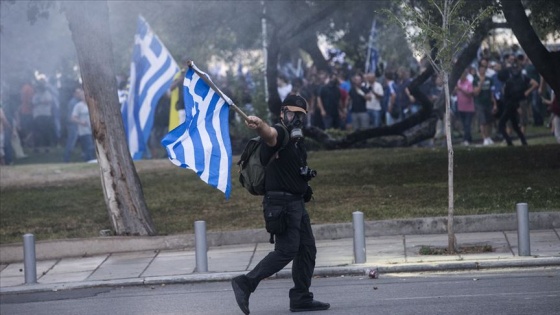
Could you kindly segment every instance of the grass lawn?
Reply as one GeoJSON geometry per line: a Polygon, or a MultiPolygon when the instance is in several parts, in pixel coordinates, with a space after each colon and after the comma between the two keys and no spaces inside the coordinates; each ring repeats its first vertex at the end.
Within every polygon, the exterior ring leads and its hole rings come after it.
{"type": "MultiPolygon", "coordinates": [[[[309,151],[309,165],[319,173],[311,182],[316,198],[307,205],[313,224],[351,222],[353,211],[363,211],[366,220],[372,220],[440,216],[447,216],[447,150],[443,148],[401,148],[397,149],[359,149],[335,151],[309,151]]],[[[23,234],[32,232],[38,240],[99,236],[100,229],[111,229],[96,164],[72,163],[68,164],[18,165],[2,168],[2,184],[0,190],[0,244],[20,242],[23,234]],[[38,178],[38,182],[16,185],[8,185],[9,178],[34,175],[38,178]],[[41,177],[43,173],[75,175],[50,182],[41,177]]],[[[528,202],[530,211],[560,211],[560,146],[556,144],[534,144],[530,140],[530,147],[455,147],[455,215],[514,213],[516,202],[528,202]]],[[[159,235],[192,233],[194,220],[205,220],[209,231],[263,228],[260,197],[251,196],[238,182],[237,165],[232,170],[233,189],[229,200],[220,192],[203,183],[193,172],[176,167],[166,160],[144,160],[136,163],[143,187],[146,200],[159,235]]]]}

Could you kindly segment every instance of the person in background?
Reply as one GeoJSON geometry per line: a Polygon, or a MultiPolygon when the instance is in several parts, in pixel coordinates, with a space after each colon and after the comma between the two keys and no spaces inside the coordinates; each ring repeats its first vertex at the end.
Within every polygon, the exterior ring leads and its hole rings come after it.
{"type": "Polygon", "coordinates": [[[557,96],[552,89],[548,83],[541,77],[539,91],[541,98],[542,103],[547,106],[547,108],[550,113],[550,121],[549,125],[551,129],[552,134],[560,145],[560,105],[557,96]]]}
{"type": "Polygon", "coordinates": [[[321,115],[324,129],[339,129],[344,127],[344,123],[341,119],[339,111],[343,106],[341,91],[339,87],[339,82],[336,74],[334,73],[330,75],[328,83],[319,88],[319,94],[317,100],[317,108],[321,115]]]}
{"type": "Polygon", "coordinates": [[[467,68],[462,74],[456,86],[455,90],[457,98],[457,108],[459,117],[462,123],[463,129],[463,145],[468,146],[472,142],[471,127],[472,123],[472,119],[474,115],[475,110],[474,97],[474,91],[472,83],[467,77],[469,71],[467,68]]]}
{"type": "Polygon", "coordinates": [[[560,144],[560,106],[559,102],[558,97],[557,95],[554,95],[554,97],[550,103],[546,102],[552,114],[551,126],[553,134],[556,139],[557,143],[560,144]]]}
{"type": "Polygon", "coordinates": [[[478,121],[480,125],[480,129],[483,140],[483,144],[484,146],[495,144],[491,138],[493,119],[492,113],[497,111],[497,104],[493,95],[493,82],[491,78],[487,76],[487,67],[482,63],[480,63],[477,75],[475,76],[473,82],[475,99],[475,105],[478,121]]]}
{"type": "Polygon", "coordinates": [[[322,70],[311,76],[309,87],[312,93],[312,101],[308,105],[308,112],[309,120],[311,125],[320,129],[323,130],[325,129],[323,124],[322,115],[320,110],[318,106],[320,95],[321,88],[327,81],[327,73],[323,70],[322,70]]]}
{"type": "Polygon", "coordinates": [[[375,73],[369,73],[365,75],[365,84],[366,90],[370,96],[366,103],[367,112],[369,117],[370,127],[375,128],[380,127],[382,123],[382,111],[381,102],[384,96],[384,92],[383,87],[377,80],[375,73]]]}
{"type": "Polygon", "coordinates": [[[486,68],[485,75],[490,78],[492,78],[496,73],[495,69],[494,71],[495,62],[490,62],[488,58],[484,57],[485,58],[480,59],[479,63],[479,67],[482,66],[483,66],[486,68]]]}
{"type": "MultiPolygon", "coordinates": [[[[311,108],[314,102],[313,91],[310,84],[306,84],[304,80],[300,78],[295,78],[292,83],[293,87],[290,94],[295,95],[299,95],[305,99],[308,105],[308,108],[311,108]]],[[[306,117],[305,127],[311,127],[311,115],[307,114],[306,117]]]]}
{"type": "Polygon", "coordinates": [[[432,144],[435,144],[435,140],[436,141],[442,140],[445,136],[445,126],[444,122],[445,110],[445,96],[443,96],[443,81],[440,75],[434,74],[431,79],[433,83],[427,93],[428,98],[433,104],[434,110],[437,114],[438,118],[436,125],[436,132],[433,139],[432,144]]]}
{"type": "Polygon", "coordinates": [[[7,117],[9,122],[11,122],[12,128],[11,133],[10,148],[5,147],[12,150],[12,158],[17,159],[23,159],[29,156],[24,152],[19,135],[19,123],[17,113],[17,109],[10,114],[5,113],[7,117]]]}
{"type": "Polygon", "coordinates": [[[282,102],[286,97],[292,90],[292,85],[289,80],[285,75],[281,74],[277,77],[278,92],[281,100],[282,102]]]}
{"type": "MultiPolygon", "coordinates": [[[[527,100],[529,104],[531,110],[533,121],[533,126],[544,126],[544,119],[546,111],[543,107],[544,107],[539,93],[539,89],[534,89],[531,93],[527,100]]],[[[540,85],[542,80],[540,75],[531,61],[527,56],[525,64],[525,68],[524,71],[528,77],[534,80],[540,85]]]]}
{"type": "Polygon", "coordinates": [[[33,105],[32,101],[35,93],[31,80],[27,79],[22,85],[20,91],[20,105],[18,113],[18,117],[20,130],[21,134],[21,138],[23,141],[23,145],[27,147],[34,147],[33,128],[33,105]]]}
{"type": "Polygon", "coordinates": [[[350,98],[349,93],[351,86],[350,79],[350,75],[343,69],[337,69],[337,76],[341,97],[341,101],[339,107],[339,115],[341,123],[340,128],[342,130],[352,130],[352,120],[350,98]]]}
{"type": "MultiPolygon", "coordinates": [[[[519,100],[519,105],[518,109],[519,117],[519,123],[521,126],[521,130],[524,134],[526,131],[526,129],[529,122],[529,117],[531,112],[530,97],[526,96],[519,100]]],[[[524,77],[531,78],[528,77],[525,69],[526,61],[525,55],[523,53],[519,53],[516,55],[516,59],[512,65],[513,68],[516,65],[520,67],[522,76],[524,77]]],[[[534,81],[537,82],[537,88],[538,86],[538,81],[534,81]]]]}
{"type": "Polygon", "coordinates": [[[0,87],[0,149],[3,152],[0,152],[2,161],[0,162],[4,165],[12,165],[16,157],[12,145],[12,141],[17,134],[17,129],[16,125],[17,123],[12,117],[14,116],[13,112],[13,108],[7,98],[4,98],[4,93],[3,88],[0,87]]]}
{"type": "Polygon", "coordinates": [[[79,101],[75,105],[72,112],[71,119],[73,122],[77,124],[77,128],[78,140],[81,146],[83,160],[87,162],[95,159],[95,156],[93,142],[92,131],[89,114],[89,110],[84,100],[85,100],[83,89],[79,89],[77,93],[78,99],[79,101]]]}
{"type": "Polygon", "coordinates": [[[6,157],[5,149],[5,145],[9,145],[10,141],[9,140],[10,138],[5,135],[9,134],[5,131],[9,130],[13,130],[13,129],[8,120],[1,105],[0,106],[0,165],[4,165],[6,164],[5,155],[6,157]],[[8,139],[7,141],[6,139],[7,137],[8,139]]]}
{"type": "Polygon", "coordinates": [[[171,93],[170,102],[170,107],[173,111],[170,110],[170,114],[169,129],[173,129],[184,122],[185,122],[186,118],[185,106],[183,98],[184,89],[183,88],[183,81],[186,73],[189,67],[188,65],[190,60],[187,56],[184,56],[181,61],[181,71],[176,74],[172,83],[169,89],[171,93]]]}
{"type": "Polygon", "coordinates": [[[73,96],[68,103],[67,108],[68,112],[67,127],[67,136],[65,148],[63,156],[63,161],[66,163],[70,162],[70,157],[73,150],[78,139],[78,127],[76,123],[72,120],[72,116],[73,110],[75,106],[80,100],[80,94],[83,94],[81,87],[77,87],[74,91],[73,96]]]}
{"type": "Polygon", "coordinates": [[[129,85],[128,81],[126,79],[122,79],[118,84],[117,94],[118,96],[119,103],[121,107],[121,109],[123,105],[126,101],[128,97],[128,93],[129,85]]]}
{"type": "Polygon", "coordinates": [[[385,114],[385,123],[388,127],[396,122],[389,110],[392,109],[392,105],[395,101],[396,95],[394,88],[394,72],[387,71],[384,76],[383,84],[384,92],[384,96],[382,102],[381,101],[382,110],[385,114]]]}
{"type": "Polygon", "coordinates": [[[408,87],[412,81],[410,78],[409,72],[406,68],[402,67],[397,70],[397,77],[393,84],[393,88],[395,92],[394,102],[389,105],[388,113],[389,112],[394,123],[398,122],[404,119],[409,112],[411,106],[415,101],[414,97],[410,93],[408,87]]]}
{"type": "Polygon", "coordinates": [[[518,110],[520,106],[520,102],[528,97],[533,90],[538,87],[538,83],[534,80],[522,74],[522,70],[520,62],[514,62],[509,69],[504,70],[500,75],[505,82],[504,87],[504,93],[503,97],[504,101],[504,110],[502,115],[500,118],[498,128],[503,137],[506,140],[508,147],[513,145],[512,141],[505,128],[508,121],[511,121],[513,130],[516,132],[523,145],[528,145],[523,132],[520,128],[518,116],[518,110]]]}
{"type": "Polygon", "coordinates": [[[352,124],[353,130],[360,130],[369,128],[370,124],[369,117],[366,106],[366,101],[370,100],[372,96],[365,87],[362,86],[362,78],[360,74],[354,74],[351,79],[351,88],[349,94],[351,104],[351,108],[352,124]]]}
{"type": "Polygon", "coordinates": [[[156,109],[154,115],[153,125],[148,142],[148,146],[151,153],[151,158],[161,158],[167,156],[166,152],[164,148],[161,144],[161,141],[168,132],[168,126],[170,111],[170,93],[164,93],[158,101],[156,109]]]}
{"type": "Polygon", "coordinates": [[[504,65],[503,69],[509,69],[515,61],[516,59],[516,57],[514,53],[507,53],[503,55],[504,65]]]}
{"type": "Polygon", "coordinates": [[[55,105],[55,100],[47,85],[46,78],[38,80],[37,89],[32,101],[33,105],[33,133],[35,140],[35,152],[39,152],[39,148],[44,148],[45,152],[49,152],[49,148],[55,144],[55,127],[53,114],[55,105]]]}

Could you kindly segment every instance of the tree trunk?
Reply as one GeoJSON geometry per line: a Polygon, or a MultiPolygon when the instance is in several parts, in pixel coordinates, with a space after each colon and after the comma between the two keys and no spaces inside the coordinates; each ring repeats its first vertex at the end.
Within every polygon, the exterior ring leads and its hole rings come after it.
{"type": "Polygon", "coordinates": [[[280,100],[276,82],[278,73],[277,67],[281,49],[281,45],[288,45],[292,41],[297,40],[298,36],[309,28],[329,17],[340,4],[336,2],[332,2],[319,11],[303,20],[299,23],[294,24],[283,21],[274,21],[275,15],[267,13],[265,15],[268,25],[272,27],[266,29],[270,31],[271,35],[268,40],[267,64],[266,75],[268,83],[268,91],[269,93],[268,106],[272,122],[278,122],[280,115],[280,111],[282,100],[280,100]]]}
{"type": "Polygon", "coordinates": [[[443,83],[445,95],[445,127],[448,157],[448,220],[447,224],[448,232],[448,253],[450,254],[455,252],[456,250],[455,246],[456,242],[454,231],[454,153],[452,141],[451,120],[450,95],[449,82],[449,76],[447,72],[443,72],[443,83]]]}
{"type": "Polygon", "coordinates": [[[318,48],[317,40],[310,40],[310,38],[306,38],[300,42],[300,46],[304,51],[308,53],[317,69],[320,70],[328,70],[329,66],[328,62],[323,55],[319,47],[318,48]]]}
{"type": "Polygon", "coordinates": [[[117,89],[108,19],[108,9],[106,1],[69,1],[64,3],[65,12],[77,52],[86,100],[89,110],[94,140],[106,205],[114,229],[117,235],[155,235],[156,231],[145,202],[141,184],[128,149],[117,96],[117,89]]]}
{"type": "Polygon", "coordinates": [[[523,6],[521,0],[512,0],[510,1],[501,1],[504,15],[508,23],[524,51],[535,67],[549,85],[555,91],[556,95],[560,94],[560,51],[553,52],[549,52],[540,40],[530,23],[523,6]]]}
{"type": "MultiPolygon", "coordinates": [[[[449,82],[449,75],[446,69],[442,70],[445,99],[445,120],[446,138],[448,154],[448,220],[447,224],[448,232],[448,254],[454,254],[456,250],[455,245],[456,241],[454,231],[454,154],[452,141],[451,122],[450,95],[449,82]]],[[[444,5],[442,29],[447,30],[444,32],[443,45],[443,50],[446,50],[448,40],[447,35],[449,34],[448,30],[450,29],[448,20],[450,17],[451,5],[448,0],[446,0],[444,5]]]]}

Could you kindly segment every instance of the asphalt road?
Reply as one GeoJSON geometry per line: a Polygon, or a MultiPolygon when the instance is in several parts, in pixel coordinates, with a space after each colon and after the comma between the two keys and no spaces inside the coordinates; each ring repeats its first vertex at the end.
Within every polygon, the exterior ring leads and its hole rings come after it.
{"type": "MultiPolygon", "coordinates": [[[[364,277],[317,278],[313,280],[313,289],[316,299],[331,303],[331,310],[315,314],[462,314],[520,315],[560,314],[560,268],[540,268],[536,269],[518,269],[470,272],[407,274],[382,274],[378,280],[364,277]]],[[[85,315],[114,314],[242,314],[236,305],[229,281],[178,285],[107,288],[95,288],[66,291],[20,294],[0,294],[0,314],[60,314],[81,314],[85,315]]],[[[288,290],[291,286],[291,279],[264,280],[250,299],[251,314],[289,314],[288,290]]]]}

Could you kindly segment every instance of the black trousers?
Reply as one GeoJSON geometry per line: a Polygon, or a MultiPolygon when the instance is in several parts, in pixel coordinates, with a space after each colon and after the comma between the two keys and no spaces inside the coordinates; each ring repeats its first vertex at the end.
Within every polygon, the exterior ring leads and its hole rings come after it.
{"type": "Polygon", "coordinates": [[[260,281],[280,271],[288,264],[292,261],[292,278],[295,286],[289,292],[290,304],[304,303],[313,300],[313,295],[309,290],[314,270],[316,257],[316,251],[315,240],[312,231],[309,216],[304,206],[304,202],[301,196],[270,196],[266,195],[263,200],[263,206],[284,204],[286,208],[287,229],[284,233],[275,236],[275,249],[264,258],[246,276],[249,280],[250,292],[254,292],[260,281]]]}
{"type": "Polygon", "coordinates": [[[519,120],[517,110],[519,106],[515,106],[514,104],[506,104],[503,112],[500,118],[498,126],[499,131],[509,146],[513,145],[512,140],[509,136],[506,131],[506,125],[507,121],[511,121],[512,127],[517,134],[521,141],[523,145],[527,145],[525,137],[519,126],[519,120]]]}

